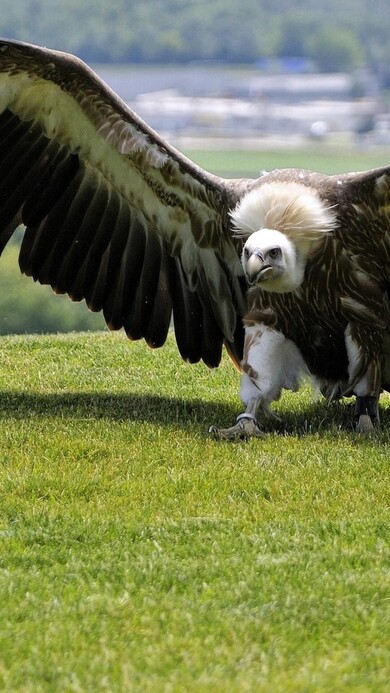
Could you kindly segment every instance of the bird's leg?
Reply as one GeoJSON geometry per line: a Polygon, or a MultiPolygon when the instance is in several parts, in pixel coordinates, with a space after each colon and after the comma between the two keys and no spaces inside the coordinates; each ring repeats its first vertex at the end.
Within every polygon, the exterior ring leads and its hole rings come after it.
{"type": "Polygon", "coordinates": [[[241,382],[240,396],[245,405],[245,411],[238,415],[235,425],[226,429],[221,429],[215,426],[210,427],[209,431],[215,437],[222,440],[243,439],[262,436],[261,430],[257,418],[259,412],[270,416],[269,404],[278,399],[283,388],[295,391],[298,389],[300,376],[305,368],[304,362],[296,346],[281,333],[265,325],[246,325],[245,333],[244,356],[241,364],[243,372],[241,382]]]}
{"type": "Polygon", "coordinates": [[[378,397],[372,396],[360,396],[356,396],[355,412],[356,430],[362,433],[371,433],[374,429],[374,425],[379,423],[378,397]]]}
{"type": "Polygon", "coordinates": [[[349,361],[349,380],[352,385],[351,389],[356,396],[355,415],[356,431],[366,434],[373,431],[375,425],[379,424],[379,412],[378,407],[381,377],[381,368],[380,364],[381,358],[382,332],[371,327],[367,330],[364,326],[356,326],[351,322],[346,331],[346,344],[349,361]],[[363,350],[359,345],[363,343],[369,346],[369,360],[367,364],[364,356],[367,350],[363,350]],[[358,376],[363,371],[363,375],[358,376]]]}
{"type": "Polygon", "coordinates": [[[365,374],[354,386],[354,392],[356,396],[355,415],[356,431],[362,433],[368,433],[373,432],[375,425],[379,425],[379,411],[378,407],[380,388],[378,383],[379,375],[379,369],[370,364],[365,374]]]}

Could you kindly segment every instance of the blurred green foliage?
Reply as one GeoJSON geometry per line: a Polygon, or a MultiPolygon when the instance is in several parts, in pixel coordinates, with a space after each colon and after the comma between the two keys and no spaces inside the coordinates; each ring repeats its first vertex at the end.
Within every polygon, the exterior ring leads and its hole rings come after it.
{"type": "Polygon", "coordinates": [[[104,329],[104,322],[102,314],[94,314],[89,311],[84,302],[77,304],[71,302],[67,296],[55,296],[50,287],[34,284],[31,278],[21,275],[18,266],[18,246],[16,242],[11,242],[0,259],[0,334],[49,333],[94,330],[104,329]]]}
{"type": "Polygon", "coordinates": [[[219,0],[211,2],[204,0],[95,0],[69,0],[65,3],[51,0],[15,0],[11,3],[0,0],[0,35],[36,43],[78,54],[89,62],[185,62],[193,60],[222,60],[230,62],[252,62],[264,56],[304,56],[315,60],[320,70],[348,70],[363,64],[389,74],[389,25],[390,21],[388,0],[320,0],[281,0],[277,3],[272,0],[219,0]]]}

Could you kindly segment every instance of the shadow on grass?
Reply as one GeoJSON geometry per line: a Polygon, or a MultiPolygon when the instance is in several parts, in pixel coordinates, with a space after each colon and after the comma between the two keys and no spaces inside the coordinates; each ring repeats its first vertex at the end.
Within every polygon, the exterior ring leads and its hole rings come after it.
{"type": "Polygon", "coordinates": [[[120,395],[108,393],[42,393],[9,391],[0,393],[0,418],[18,418],[22,419],[37,416],[56,418],[73,418],[102,419],[116,421],[138,421],[171,425],[177,423],[184,427],[187,423],[195,423],[218,419],[222,419],[227,422],[234,419],[237,412],[227,405],[219,404],[198,400],[186,400],[177,398],[136,394],[120,395]]]}
{"type": "MultiPolygon", "coordinates": [[[[236,407],[226,404],[195,399],[183,399],[169,397],[134,394],[86,393],[43,393],[9,391],[0,393],[0,419],[27,419],[33,417],[99,419],[118,421],[129,421],[149,423],[185,428],[194,425],[200,425],[206,433],[210,424],[215,424],[224,427],[232,425],[240,408],[239,400],[236,407]]],[[[279,411],[281,421],[273,418],[262,420],[261,425],[265,433],[278,433],[282,435],[299,435],[324,434],[341,430],[347,433],[354,430],[354,399],[343,402],[335,402],[329,405],[325,400],[317,400],[301,408],[292,410],[286,407],[279,411]]],[[[381,431],[390,430],[390,411],[382,410],[381,431]]]]}

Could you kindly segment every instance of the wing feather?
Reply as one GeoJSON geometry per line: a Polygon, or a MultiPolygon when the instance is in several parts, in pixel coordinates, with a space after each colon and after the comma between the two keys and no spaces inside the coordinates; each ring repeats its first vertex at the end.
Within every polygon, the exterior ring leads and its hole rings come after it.
{"type": "Polygon", "coordinates": [[[31,188],[31,176],[36,174],[39,163],[49,146],[47,139],[41,136],[32,141],[23,128],[16,127],[4,134],[4,140],[0,132],[1,143],[0,150],[1,167],[0,198],[2,202],[2,225],[0,239],[2,250],[16,226],[20,223],[21,216],[20,209],[31,188]]]}
{"type": "Polygon", "coordinates": [[[130,225],[125,251],[122,256],[120,265],[117,272],[117,277],[113,282],[108,297],[104,304],[103,309],[105,319],[108,325],[112,329],[118,329],[122,327],[125,313],[129,304],[129,297],[134,297],[140,280],[142,269],[145,263],[147,240],[147,232],[144,226],[136,215],[134,215],[130,225]]]}
{"type": "Polygon", "coordinates": [[[37,179],[32,179],[29,177],[31,188],[23,206],[23,222],[27,228],[33,228],[39,224],[48,214],[57,200],[76,175],[80,165],[77,156],[69,154],[64,147],[60,147],[53,141],[51,141],[46,155],[40,163],[37,179]]]}
{"type": "Polygon", "coordinates": [[[170,271],[169,266],[171,259],[164,250],[162,253],[160,272],[156,290],[155,300],[153,304],[148,324],[146,328],[144,337],[149,346],[155,348],[163,345],[165,341],[170,327],[172,312],[172,302],[169,283],[170,271]]]}
{"type": "MultiPolygon", "coordinates": [[[[122,260],[126,251],[126,247],[131,231],[131,214],[128,206],[124,204],[120,201],[120,206],[111,235],[111,239],[102,257],[99,269],[96,275],[96,278],[90,290],[85,296],[87,303],[91,310],[96,311],[102,310],[104,305],[117,281],[120,271],[122,260]]],[[[69,264],[70,272],[74,261],[70,259],[69,264]]],[[[136,273],[137,269],[135,266],[134,270],[136,273]]],[[[142,255],[141,262],[143,261],[143,253],[142,255]]]]}
{"type": "Polygon", "coordinates": [[[0,241],[2,249],[17,225],[22,222],[26,227],[19,260],[22,271],[76,300],[85,299],[91,310],[102,310],[108,325],[114,329],[123,327],[132,339],[144,337],[151,345],[163,344],[173,311],[186,327],[177,326],[182,356],[191,360],[202,358],[214,365],[219,361],[223,341],[233,342],[244,309],[245,297],[241,281],[240,245],[231,234],[229,212],[247,188],[248,181],[228,181],[208,173],[194,164],[164,141],[133,112],[83,63],[73,56],[14,41],[0,41],[0,171],[3,193],[0,199],[0,241]],[[180,299],[172,294],[180,286],[180,299]],[[196,333],[195,348],[191,339],[196,333]]]}
{"type": "Polygon", "coordinates": [[[339,226],[335,233],[354,262],[357,272],[362,271],[376,280],[390,280],[390,166],[380,169],[364,172],[346,174],[342,176],[331,176],[328,185],[337,201],[339,226]]]}
{"type": "MultiPolygon", "coordinates": [[[[214,367],[218,364],[221,357],[222,341],[222,333],[217,322],[213,318],[213,311],[210,304],[211,296],[201,291],[195,292],[190,291],[185,278],[185,273],[178,261],[173,280],[175,283],[173,291],[173,316],[176,339],[179,350],[184,359],[191,363],[195,363],[201,359],[210,367],[214,367]]],[[[243,349],[241,342],[236,351],[243,349]]],[[[226,339],[224,343],[228,346],[226,339]]]]}
{"type": "Polygon", "coordinates": [[[88,184],[80,169],[65,188],[52,209],[41,224],[30,251],[28,262],[28,270],[35,279],[55,287],[56,283],[56,277],[69,244],[73,243],[76,232],[84,211],[86,202],[89,195],[88,184]]]}
{"type": "Polygon", "coordinates": [[[162,253],[161,242],[153,232],[148,231],[145,250],[145,255],[149,260],[143,264],[137,289],[131,309],[126,311],[124,319],[124,328],[128,336],[134,339],[140,339],[146,332],[153,310],[157,290],[161,267],[162,253]]]}
{"type": "MultiPolygon", "coordinates": [[[[63,293],[67,292],[74,300],[79,301],[84,298],[84,287],[85,281],[80,279],[84,274],[82,269],[87,257],[91,243],[92,243],[96,232],[97,233],[107,205],[109,194],[107,188],[97,179],[94,190],[88,201],[88,205],[84,211],[84,215],[76,229],[76,233],[72,242],[68,247],[61,263],[61,266],[57,274],[55,286],[53,288],[58,292],[63,293]]],[[[100,310],[101,306],[96,309],[100,310]]]]}

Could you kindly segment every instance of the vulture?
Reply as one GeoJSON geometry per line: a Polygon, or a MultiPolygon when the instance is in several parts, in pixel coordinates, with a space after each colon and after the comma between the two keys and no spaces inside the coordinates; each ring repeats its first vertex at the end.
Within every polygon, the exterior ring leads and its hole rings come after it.
{"type": "Polygon", "coordinates": [[[202,361],[210,367],[218,367],[224,347],[241,371],[241,398],[244,410],[230,428],[210,427],[211,434],[221,439],[261,436],[261,418],[284,389],[296,391],[305,375],[311,376],[327,399],[355,396],[356,427],[370,432],[378,420],[378,402],[381,391],[390,389],[390,167],[331,176],[299,169],[283,169],[265,173],[256,179],[225,179],[203,170],[166,142],[133,112],[88,66],[72,55],[16,41],[2,40],[0,46],[0,252],[18,226],[25,226],[19,257],[20,271],[75,301],[85,300],[91,311],[102,311],[109,329],[123,329],[131,340],[144,339],[151,348],[163,346],[172,322],[179,353],[188,363],[202,361]]]}

